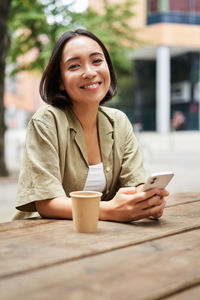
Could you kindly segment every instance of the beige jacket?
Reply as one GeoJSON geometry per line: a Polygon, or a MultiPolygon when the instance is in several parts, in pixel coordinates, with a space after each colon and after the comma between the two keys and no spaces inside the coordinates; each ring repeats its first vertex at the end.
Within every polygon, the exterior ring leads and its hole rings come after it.
{"type": "MultiPolygon", "coordinates": [[[[48,199],[61,196],[69,196],[70,191],[83,190],[89,170],[83,131],[80,123],[69,107],[64,109],[56,108],[50,105],[45,104],[35,113],[28,125],[26,142],[23,161],[19,179],[16,206],[21,212],[16,215],[14,219],[19,219],[28,217],[32,217],[36,209],[34,201],[48,199]]],[[[113,198],[117,190],[121,187],[134,186],[145,182],[146,176],[142,163],[142,160],[136,139],[133,133],[132,126],[124,113],[116,109],[103,107],[99,107],[98,116],[98,124],[100,145],[103,165],[107,183],[107,187],[102,200],[109,200],[113,198]]]]}

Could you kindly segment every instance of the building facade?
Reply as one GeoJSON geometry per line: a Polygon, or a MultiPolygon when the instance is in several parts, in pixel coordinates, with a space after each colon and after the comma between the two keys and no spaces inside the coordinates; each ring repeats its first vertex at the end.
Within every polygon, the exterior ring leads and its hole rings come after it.
{"type": "Polygon", "coordinates": [[[142,46],[137,49],[133,52],[132,57],[134,61],[135,71],[135,84],[134,107],[135,121],[140,124],[144,130],[156,130],[159,132],[168,132],[171,130],[200,130],[200,0],[140,0],[135,7],[137,16],[132,25],[139,29],[138,34],[140,39],[144,42],[142,46]]]}
{"type": "Polygon", "coordinates": [[[5,108],[5,124],[8,129],[21,129],[26,128],[28,122],[33,113],[38,109],[42,102],[39,93],[39,89],[40,75],[30,72],[21,72],[16,75],[12,77],[6,77],[5,86],[4,104],[5,108]]]}

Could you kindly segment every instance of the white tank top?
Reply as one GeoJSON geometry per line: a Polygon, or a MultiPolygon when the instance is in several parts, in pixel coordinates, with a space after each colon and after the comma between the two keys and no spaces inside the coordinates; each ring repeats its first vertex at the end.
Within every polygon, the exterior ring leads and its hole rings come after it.
{"type": "Polygon", "coordinates": [[[102,162],[96,165],[91,165],[89,166],[89,170],[85,185],[84,190],[87,191],[93,191],[104,192],[106,188],[106,179],[103,168],[103,164],[102,162]]]}

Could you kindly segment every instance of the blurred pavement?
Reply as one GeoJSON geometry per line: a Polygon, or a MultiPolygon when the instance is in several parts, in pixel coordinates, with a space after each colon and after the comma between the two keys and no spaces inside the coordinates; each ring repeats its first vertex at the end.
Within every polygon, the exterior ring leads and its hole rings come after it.
{"type": "Polygon", "coordinates": [[[138,136],[139,143],[143,154],[144,164],[146,170],[148,174],[153,172],[168,171],[174,171],[175,175],[174,177],[168,186],[168,190],[172,193],[183,192],[200,192],[200,131],[192,131],[188,132],[173,132],[168,134],[148,133],[143,133],[138,136]]]}
{"type": "MultiPolygon", "coordinates": [[[[142,152],[145,167],[149,175],[152,172],[167,171],[171,170],[175,172],[175,175],[168,187],[169,193],[186,192],[200,192],[200,131],[188,132],[173,132],[169,134],[161,134],[152,132],[136,133],[142,152]]],[[[0,193],[1,197],[0,206],[0,222],[4,222],[9,221],[13,214],[17,187],[18,171],[19,171],[22,154],[23,145],[25,137],[25,131],[13,132],[8,132],[6,136],[6,159],[8,167],[11,173],[11,176],[7,178],[0,178],[0,193]]]]}

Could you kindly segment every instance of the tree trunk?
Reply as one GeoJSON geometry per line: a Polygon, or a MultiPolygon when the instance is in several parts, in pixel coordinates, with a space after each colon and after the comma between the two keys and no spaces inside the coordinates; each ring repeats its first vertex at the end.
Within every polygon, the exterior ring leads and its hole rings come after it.
{"type": "Polygon", "coordinates": [[[8,173],[5,162],[4,147],[4,136],[5,132],[4,115],[4,102],[3,104],[4,88],[5,69],[7,53],[9,48],[9,40],[7,28],[7,23],[8,13],[10,6],[11,0],[0,0],[0,53],[0,176],[8,176],[8,173]]]}

